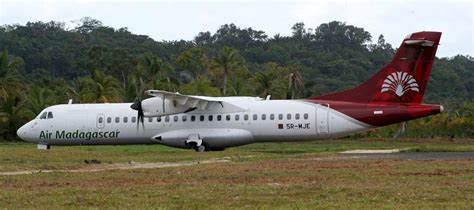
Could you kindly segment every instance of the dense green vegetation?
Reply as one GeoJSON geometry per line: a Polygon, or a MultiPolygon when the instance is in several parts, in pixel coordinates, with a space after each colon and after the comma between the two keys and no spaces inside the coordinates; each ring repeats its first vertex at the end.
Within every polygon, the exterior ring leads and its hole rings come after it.
{"type": "MultiPolygon", "coordinates": [[[[362,28],[335,21],[322,24],[314,28],[308,28],[302,23],[297,23],[291,28],[292,36],[277,35],[270,37],[261,31],[250,28],[240,28],[232,24],[224,24],[214,33],[201,31],[192,41],[156,41],[147,36],[133,34],[125,28],[116,29],[103,25],[100,21],[90,18],[83,18],[75,28],[66,28],[62,22],[30,22],[25,25],[0,25],[0,132],[4,139],[14,139],[16,128],[39,113],[46,106],[65,102],[71,98],[78,103],[132,101],[146,89],[160,89],[184,93],[216,96],[223,95],[257,95],[263,97],[271,94],[273,99],[310,97],[353,87],[366,79],[390,60],[395,50],[380,34],[374,42],[372,35],[362,28]]],[[[428,134],[412,134],[429,136],[440,135],[473,136],[474,57],[459,55],[451,58],[440,58],[436,60],[425,99],[429,103],[444,103],[450,112],[446,114],[414,122],[415,126],[434,129],[428,134]]],[[[388,128],[379,135],[389,135],[394,128],[388,128]]]]}

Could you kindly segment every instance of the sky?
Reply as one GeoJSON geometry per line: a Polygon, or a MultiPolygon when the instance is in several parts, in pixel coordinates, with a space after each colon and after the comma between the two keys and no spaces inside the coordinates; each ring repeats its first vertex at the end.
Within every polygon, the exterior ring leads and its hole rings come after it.
{"type": "Polygon", "coordinates": [[[375,43],[380,34],[384,35],[387,42],[397,48],[405,36],[413,32],[422,31],[439,31],[443,32],[437,56],[442,57],[451,57],[459,54],[474,56],[474,0],[442,0],[354,0],[314,1],[299,0],[295,1],[283,0],[259,0],[255,1],[247,0],[179,0],[175,1],[127,0],[47,0],[43,1],[35,0],[0,0],[0,25],[11,24],[19,24],[23,25],[29,22],[41,21],[46,22],[51,20],[64,22],[68,28],[74,28],[78,20],[85,16],[100,20],[104,25],[116,28],[127,27],[132,33],[146,35],[158,41],[165,40],[192,40],[199,32],[208,31],[214,33],[222,24],[233,23],[242,28],[251,27],[255,30],[261,30],[271,37],[278,33],[282,35],[291,35],[291,27],[298,22],[304,22],[307,28],[315,28],[321,24],[336,20],[351,25],[363,28],[371,34],[375,43]]]}

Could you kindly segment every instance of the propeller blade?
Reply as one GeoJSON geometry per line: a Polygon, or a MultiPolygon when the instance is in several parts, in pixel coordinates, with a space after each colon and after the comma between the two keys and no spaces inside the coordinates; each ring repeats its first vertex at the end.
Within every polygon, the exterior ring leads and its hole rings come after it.
{"type": "Polygon", "coordinates": [[[139,123],[140,121],[142,125],[142,129],[144,129],[144,117],[143,110],[141,110],[138,112],[139,118],[139,123]]]}
{"type": "Polygon", "coordinates": [[[142,107],[141,100],[140,98],[137,98],[134,103],[130,106],[131,108],[132,109],[137,111],[137,133],[139,129],[139,125],[141,121],[142,124],[142,128],[144,129],[144,119],[143,121],[144,115],[142,107]]]}
{"type": "Polygon", "coordinates": [[[162,107],[163,113],[167,112],[165,110],[165,95],[163,95],[162,98],[162,107]]]}
{"type": "Polygon", "coordinates": [[[139,120],[140,118],[138,114],[137,119],[138,117],[136,127],[136,131],[138,134],[139,128],[139,120]]]}
{"type": "Polygon", "coordinates": [[[137,134],[139,130],[139,126],[140,122],[142,125],[142,129],[144,129],[145,128],[144,123],[144,114],[142,106],[142,100],[144,91],[144,87],[143,86],[139,92],[140,95],[136,98],[135,102],[130,106],[131,108],[132,109],[137,111],[137,134]]]}

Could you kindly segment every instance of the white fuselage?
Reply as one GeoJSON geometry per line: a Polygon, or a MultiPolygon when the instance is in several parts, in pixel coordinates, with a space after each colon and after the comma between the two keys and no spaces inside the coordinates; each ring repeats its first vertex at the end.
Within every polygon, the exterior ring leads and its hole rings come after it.
{"type": "Polygon", "coordinates": [[[323,104],[315,104],[300,100],[263,100],[259,98],[247,97],[222,97],[217,99],[245,108],[243,111],[228,113],[217,113],[204,110],[195,110],[191,112],[157,117],[145,117],[143,125],[137,123],[137,112],[130,108],[131,103],[102,104],[67,104],[48,107],[37,118],[31,121],[18,130],[18,135],[27,141],[41,144],[56,145],[93,145],[116,144],[162,144],[182,148],[189,148],[185,141],[195,139],[200,139],[213,147],[222,148],[247,144],[255,142],[284,141],[313,140],[338,137],[373,128],[374,127],[356,120],[323,104]],[[41,115],[46,116],[45,119],[39,119],[41,115]],[[52,116],[48,117],[50,111],[52,116]]]}

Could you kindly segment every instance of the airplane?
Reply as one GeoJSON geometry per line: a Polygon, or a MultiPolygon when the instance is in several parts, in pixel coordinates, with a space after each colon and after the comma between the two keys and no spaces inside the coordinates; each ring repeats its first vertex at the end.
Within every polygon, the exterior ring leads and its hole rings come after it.
{"type": "Polygon", "coordinates": [[[35,118],[17,130],[17,135],[25,141],[39,144],[37,149],[49,149],[51,145],[114,145],[137,144],[160,144],[176,148],[193,149],[199,152],[224,150],[226,148],[261,142],[306,141],[337,138],[380,127],[440,113],[444,110],[443,105],[434,105],[422,104],[423,98],[442,32],[417,32],[406,36],[398,49],[391,62],[366,81],[353,89],[312,98],[295,100],[273,100],[256,97],[214,97],[187,95],[158,90],[146,90],[146,94],[153,97],[131,103],[75,104],[70,103],[47,107],[35,118]]]}

